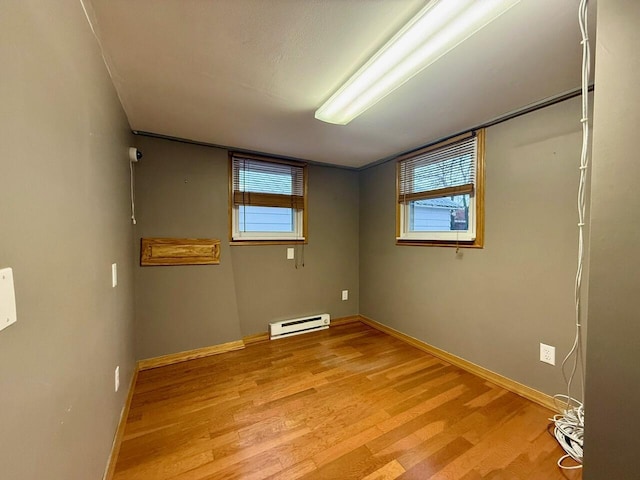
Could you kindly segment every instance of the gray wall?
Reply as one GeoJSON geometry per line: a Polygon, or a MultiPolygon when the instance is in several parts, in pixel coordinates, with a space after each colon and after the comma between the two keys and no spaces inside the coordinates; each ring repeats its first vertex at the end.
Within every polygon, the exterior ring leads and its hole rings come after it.
{"type": "Polygon", "coordinates": [[[356,172],[326,167],[309,166],[309,244],[296,248],[296,255],[304,254],[305,266],[297,269],[294,261],[286,259],[286,246],[228,246],[228,162],[226,150],[137,136],[135,142],[144,153],[144,158],[136,167],[138,225],[136,229],[136,245],[141,237],[209,237],[221,239],[221,264],[216,266],[136,267],[137,358],[148,358],[236,340],[251,334],[266,332],[269,322],[303,315],[327,312],[336,317],[358,314],[358,180],[356,172]],[[343,289],[350,289],[350,300],[341,302],[340,294],[343,289]]]}
{"type": "Polygon", "coordinates": [[[589,325],[587,360],[586,399],[585,465],[584,478],[589,480],[610,479],[622,480],[638,478],[637,452],[640,417],[637,407],[640,399],[640,317],[638,306],[640,259],[638,248],[640,243],[638,182],[640,171],[637,141],[640,118],[638,86],[640,82],[640,58],[636,49],[640,43],[640,4],[635,0],[614,0],[598,3],[598,29],[595,78],[597,87],[594,114],[591,238],[591,267],[589,297],[589,325]]]}
{"type": "Polygon", "coordinates": [[[49,1],[21,0],[2,3],[0,18],[0,105],[0,267],[14,268],[18,321],[0,333],[0,478],[15,480],[82,480],[102,478],[134,366],[133,337],[133,255],[129,205],[129,176],[127,150],[132,136],[95,41],[78,0],[49,1]],[[119,265],[119,286],[111,288],[111,263],[119,265]],[[121,390],[114,394],[114,368],[121,366],[121,390]]]}
{"type": "Polygon", "coordinates": [[[359,313],[358,252],[358,205],[359,197],[357,172],[313,165],[309,168],[308,192],[309,212],[309,243],[303,247],[297,246],[294,253],[298,256],[299,268],[295,268],[295,261],[286,259],[286,246],[233,246],[232,252],[242,333],[247,335],[266,331],[269,322],[313,314],[329,312],[334,319],[359,313]],[[349,300],[341,301],[341,290],[349,290],[349,300]],[[299,266],[304,254],[304,267],[299,266]]]}
{"type": "Polygon", "coordinates": [[[486,137],[486,216],[484,249],[461,249],[462,255],[456,255],[455,248],[395,246],[395,164],[391,162],[365,170],[361,176],[360,249],[360,312],[366,316],[493,371],[549,394],[565,391],[560,369],[539,362],[539,341],[555,346],[558,363],[572,345],[574,326],[573,287],[577,250],[577,217],[575,205],[581,136],[579,99],[573,99],[489,128],[486,137]]]}
{"type": "Polygon", "coordinates": [[[225,240],[221,244],[221,264],[212,266],[168,266],[139,267],[139,256],[136,260],[136,352],[139,359],[143,359],[237,340],[241,338],[229,245],[226,241],[228,213],[227,170],[226,151],[145,137],[135,137],[135,144],[145,155],[136,166],[136,246],[139,254],[139,240],[143,237],[216,238],[225,240]]]}

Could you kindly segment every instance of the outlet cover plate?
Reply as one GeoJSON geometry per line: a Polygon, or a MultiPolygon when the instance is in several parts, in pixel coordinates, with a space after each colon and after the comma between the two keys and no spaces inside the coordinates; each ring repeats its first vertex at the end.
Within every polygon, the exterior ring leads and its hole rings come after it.
{"type": "Polygon", "coordinates": [[[348,290],[343,290],[342,293],[342,299],[343,301],[348,300],[348,292],[349,294],[348,290]]]}
{"type": "Polygon", "coordinates": [[[14,285],[12,268],[4,268],[0,270],[0,331],[17,321],[17,317],[14,285]]]}
{"type": "Polygon", "coordinates": [[[540,361],[551,365],[555,365],[555,347],[541,343],[540,344],[540,361]]]}

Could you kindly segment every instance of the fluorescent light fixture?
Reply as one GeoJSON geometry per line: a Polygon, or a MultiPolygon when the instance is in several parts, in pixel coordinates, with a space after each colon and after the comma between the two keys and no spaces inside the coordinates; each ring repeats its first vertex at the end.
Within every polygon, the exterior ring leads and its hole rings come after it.
{"type": "Polygon", "coordinates": [[[395,35],[315,112],[315,118],[330,123],[345,125],[475,33],[521,0],[432,0],[395,35]]]}

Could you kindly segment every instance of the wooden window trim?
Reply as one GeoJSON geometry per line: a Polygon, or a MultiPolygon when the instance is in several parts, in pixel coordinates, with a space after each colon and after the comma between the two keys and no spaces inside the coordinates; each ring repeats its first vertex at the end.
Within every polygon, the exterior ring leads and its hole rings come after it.
{"type": "Polygon", "coordinates": [[[304,196],[294,196],[264,193],[238,192],[236,191],[233,196],[233,201],[234,205],[251,205],[256,206],[279,207],[299,209],[304,208],[304,196]]]}
{"type": "MultiPolygon", "coordinates": [[[[229,245],[234,246],[280,245],[304,245],[308,243],[308,164],[301,162],[251,154],[246,154],[237,152],[229,151],[228,156],[228,223],[229,245]],[[303,168],[303,190],[304,194],[301,200],[302,206],[302,234],[305,240],[293,239],[275,239],[259,240],[250,238],[244,239],[233,239],[233,209],[235,204],[233,184],[233,160],[234,154],[244,158],[288,165],[299,166],[303,168]]],[[[272,200],[278,195],[261,194],[257,194],[259,198],[265,199],[270,196],[272,200]]],[[[295,205],[300,205],[300,198],[296,196],[295,205]]]]}
{"type": "Polygon", "coordinates": [[[485,194],[485,129],[481,129],[476,132],[478,141],[477,150],[476,184],[474,189],[475,193],[476,235],[474,240],[470,241],[442,240],[400,239],[401,229],[401,206],[399,201],[400,183],[399,167],[401,161],[426,152],[440,148],[470,137],[472,133],[464,134],[437,144],[431,145],[410,154],[396,158],[396,245],[403,246],[421,246],[467,248],[476,248],[480,249],[484,248],[485,204],[484,198],[485,194]]]}

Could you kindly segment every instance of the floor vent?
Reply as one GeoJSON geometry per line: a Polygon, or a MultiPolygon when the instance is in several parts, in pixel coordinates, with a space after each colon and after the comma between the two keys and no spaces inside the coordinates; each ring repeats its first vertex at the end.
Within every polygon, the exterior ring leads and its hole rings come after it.
{"type": "Polygon", "coordinates": [[[330,314],[321,314],[319,315],[294,319],[271,323],[269,324],[270,339],[274,340],[275,339],[321,330],[329,328],[330,322],[330,314]]]}

